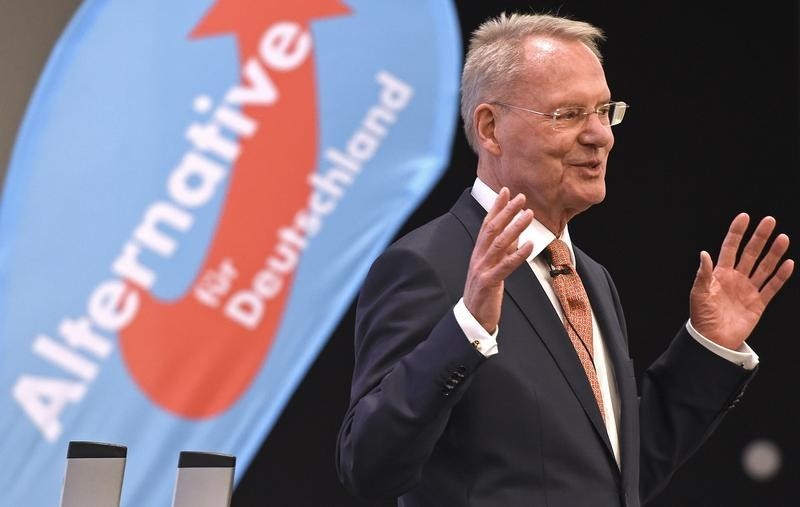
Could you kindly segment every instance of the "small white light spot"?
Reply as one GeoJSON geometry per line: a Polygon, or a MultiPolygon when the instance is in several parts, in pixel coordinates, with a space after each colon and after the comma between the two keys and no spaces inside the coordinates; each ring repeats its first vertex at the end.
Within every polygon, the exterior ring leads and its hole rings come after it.
{"type": "Polygon", "coordinates": [[[752,479],[756,481],[763,482],[771,480],[777,475],[781,468],[782,464],[782,456],[780,448],[771,440],[763,439],[759,439],[753,441],[744,448],[742,455],[742,463],[745,473],[752,479]]]}
{"type": "Polygon", "coordinates": [[[195,111],[202,114],[206,113],[211,110],[212,105],[212,101],[210,97],[206,95],[200,95],[195,98],[193,106],[195,111]]]}

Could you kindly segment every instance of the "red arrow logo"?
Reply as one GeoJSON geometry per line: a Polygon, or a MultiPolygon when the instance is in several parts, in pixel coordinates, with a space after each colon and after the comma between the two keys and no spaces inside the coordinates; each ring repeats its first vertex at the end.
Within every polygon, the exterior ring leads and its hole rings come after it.
{"type": "Polygon", "coordinates": [[[242,396],[263,364],[281,320],[298,259],[315,224],[301,213],[309,199],[308,176],[316,167],[318,121],[312,41],[308,26],[312,19],[349,13],[339,0],[295,1],[218,0],[190,35],[196,37],[235,32],[244,76],[241,84],[234,85],[212,113],[215,123],[190,129],[186,134],[195,145],[203,147],[208,168],[229,161],[229,188],[217,230],[191,291],[175,302],[164,303],[142,290],[138,316],[120,333],[121,353],[133,378],[150,399],[168,411],[190,418],[210,417],[224,411],[242,396]]]}

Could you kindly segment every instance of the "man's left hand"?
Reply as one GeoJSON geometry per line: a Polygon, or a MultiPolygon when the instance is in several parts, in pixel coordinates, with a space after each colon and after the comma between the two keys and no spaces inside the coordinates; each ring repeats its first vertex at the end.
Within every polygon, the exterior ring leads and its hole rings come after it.
{"type": "Polygon", "coordinates": [[[762,259],[762,254],[775,228],[775,219],[771,217],[763,218],[744,247],[737,263],[737,255],[749,223],[749,215],[741,212],[732,222],[721,247],[716,267],[707,251],[702,251],[700,255],[700,266],[690,293],[690,317],[693,327],[706,338],[728,349],[737,350],[755,328],[767,305],[789,278],[794,268],[794,261],[790,259],[781,260],[789,247],[789,237],[784,234],[778,234],[762,259]]]}

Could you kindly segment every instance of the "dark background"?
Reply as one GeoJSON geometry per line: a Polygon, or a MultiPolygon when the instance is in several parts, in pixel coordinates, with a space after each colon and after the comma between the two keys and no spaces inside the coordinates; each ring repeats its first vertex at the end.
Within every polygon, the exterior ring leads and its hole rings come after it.
{"type": "MultiPolygon", "coordinates": [[[[633,355],[639,374],[663,349],[688,316],[688,292],[702,248],[715,255],[730,220],[741,210],[756,218],[769,214],[777,218],[780,231],[800,239],[800,149],[800,92],[798,74],[800,8],[797,1],[732,6],[676,2],[456,2],[466,49],[468,34],[487,17],[505,10],[549,10],[589,21],[605,29],[609,39],[603,46],[606,71],[613,98],[633,105],[624,123],[615,129],[616,144],[609,163],[607,200],[570,223],[572,239],[606,266],[615,278],[626,311],[633,355]]],[[[796,275],[769,307],[763,320],[749,341],[761,357],[761,368],[743,400],[701,450],[676,475],[670,486],[651,506],[800,506],[794,498],[800,473],[800,412],[794,379],[800,350],[798,332],[789,324],[800,303],[800,275],[796,275]],[[745,473],[741,457],[746,444],[764,438],[775,442],[781,450],[782,468],[770,481],[756,481],[745,473]]],[[[352,357],[353,310],[351,306],[235,490],[233,506],[390,506],[392,501],[363,502],[350,497],[337,482],[333,458],[337,431],[348,402],[352,357]]],[[[6,167],[15,134],[32,89],[52,45],[80,1],[70,0],[0,0],[0,168],[6,167]]],[[[404,232],[446,211],[462,190],[474,180],[475,160],[460,130],[455,137],[449,171],[399,232],[404,232]]]]}

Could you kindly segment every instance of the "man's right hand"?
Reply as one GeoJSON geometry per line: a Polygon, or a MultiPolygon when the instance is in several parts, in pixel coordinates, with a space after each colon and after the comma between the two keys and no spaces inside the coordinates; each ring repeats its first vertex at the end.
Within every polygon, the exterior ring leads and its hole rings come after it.
{"type": "Polygon", "coordinates": [[[524,195],[520,194],[509,200],[511,192],[504,186],[500,191],[496,200],[484,220],[478,235],[471,257],[463,297],[465,306],[486,331],[491,334],[496,330],[500,317],[505,278],[524,262],[531,253],[533,248],[532,242],[528,241],[522,245],[518,245],[519,234],[533,221],[533,210],[524,209],[526,200],[524,195]]]}

